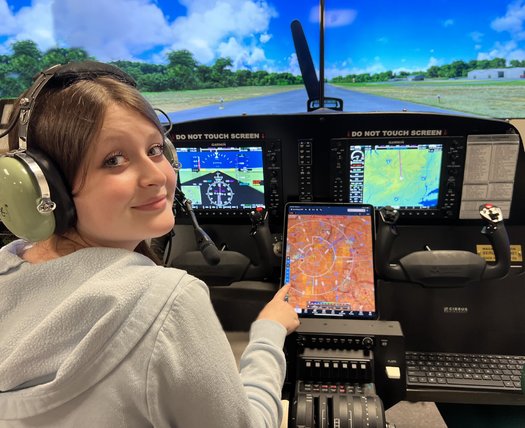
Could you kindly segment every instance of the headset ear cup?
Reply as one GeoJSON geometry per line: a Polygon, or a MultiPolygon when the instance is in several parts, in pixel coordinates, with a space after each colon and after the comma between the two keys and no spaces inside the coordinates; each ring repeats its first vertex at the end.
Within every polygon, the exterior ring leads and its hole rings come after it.
{"type": "Polygon", "coordinates": [[[68,230],[76,224],[76,209],[69,189],[62,175],[49,158],[37,149],[32,148],[27,151],[27,155],[31,156],[41,169],[49,187],[52,201],[57,205],[54,211],[55,221],[55,229],[54,233],[60,235],[68,230]]]}
{"type": "Polygon", "coordinates": [[[165,156],[172,166],[172,167],[176,168],[176,167],[178,163],[178,159],[174,145],[168,137],[164,137],[164,154],[165,156]]]}
{"type": "Polygon", "coordinates": [[[0,156],[0,217],[5,226],[16,236],[33,242],[46,239],[55,232],[55,217],[53,212],[43,213],[38,211],[37,207],[41,200],[41,190],[38,181],[29,165],[21,159],[8,156],[0,156]]]}

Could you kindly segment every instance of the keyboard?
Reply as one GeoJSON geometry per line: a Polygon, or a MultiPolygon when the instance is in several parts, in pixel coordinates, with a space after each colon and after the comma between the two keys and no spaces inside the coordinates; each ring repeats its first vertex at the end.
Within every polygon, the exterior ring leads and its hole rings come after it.
{"type": "Polygon", "coordinates": [[[516,393],[522,393],[521,380],[521,374],[525,361],[525,356],[452,353],[417,352],[408,351],[406,356],[407,388],[422,388],[457,389],[477,391],[494,391],[516,393]]]}

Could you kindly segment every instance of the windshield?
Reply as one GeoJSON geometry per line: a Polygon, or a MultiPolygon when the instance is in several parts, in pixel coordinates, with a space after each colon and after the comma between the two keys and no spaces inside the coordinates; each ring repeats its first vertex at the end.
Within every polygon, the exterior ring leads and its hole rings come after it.
{"type": "Polygon", "coordinates": [[[320,25],[320,5],[318,0],[143,0],[139,2],[130,0],[50,1],[0,0],[0,98],[15,98],[28,86],[34,74],[50,65],[89,58],[118,65],[135,78],[141,90],[153,105],[164,110],[174,122],[225,115],[291,113],[306,112],[308,99],[317,98],[303,84],[301,54],[297,54],[291,29],[293,20],[299,21],[307,41],[316,79],[324,75],[324,96],[341,100],[342,110],[351,112],[394,111],[434,111],[502,118],[525,118],[525,64],[524,33],[525,2],[521,0],[475,1],[440,0],[432,2],[412,2],[325,0],[324,31],[320,25]],[[324,62],[319,59],[324,47],[324,62]]]}

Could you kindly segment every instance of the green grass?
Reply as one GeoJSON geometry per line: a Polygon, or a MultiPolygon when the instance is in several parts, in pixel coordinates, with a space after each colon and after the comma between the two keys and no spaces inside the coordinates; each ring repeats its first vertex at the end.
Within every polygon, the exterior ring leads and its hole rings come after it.
{"type": "Polygon", "coordinates": [[[484,116],[500,118],[512,118],[525,117],[525,80],[495,82],[486,80],[481,81],[465,80],[426,80],[414,82],[407,81],[363,84],[343,84],[337,85],[345,88],[361,92],[428,105],[450,110],[484,116]]]}
{"type": "MultiPolygon", "coordinates": [[[[336,85],[352,90],[436,107],[448,110],[490,117],[503,118],[514,118],[525,117],[525,81],[521,80],[511,81],[477,81],[461,79],[459,80],[429,80],[414,82],[407,81],[361,84],[357,83],[340,84],[336,85]]],[[[147,92],[143,94],[154,106],[170,112],[210,105],[220,105],[221,99],[225,102],[251,98],[304,88],[300,84],[290,86],[279,86],[241,87],[161,92],[147,92]]]]}
{"type": "Polygon", "coordinates": [[[220,105],[221,99],[225,102],[246,99],[255,97],[280,93],[302,88],[302,85],[290,85],[288,86],[256,86],[208,89],[158,92],[144,92],[143,94],[153,106],[161,109],[167,112],[171,112],[211,105],[220,105]]]}

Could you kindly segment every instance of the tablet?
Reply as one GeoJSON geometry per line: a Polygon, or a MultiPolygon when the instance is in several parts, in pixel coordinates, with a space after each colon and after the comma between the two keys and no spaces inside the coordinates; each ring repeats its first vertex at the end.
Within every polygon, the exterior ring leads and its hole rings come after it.
{"type": "Polygon", "coordinates": [[[300,317],[363,319],[377,319],[376,292],[376,285],[374,269],[374,209],[370,204],[325,203],[288,203],[285,208],[285,220],[283,238],[283,255],[281,284],[291,284],[287,300],[293,306],[300,317]]]}

